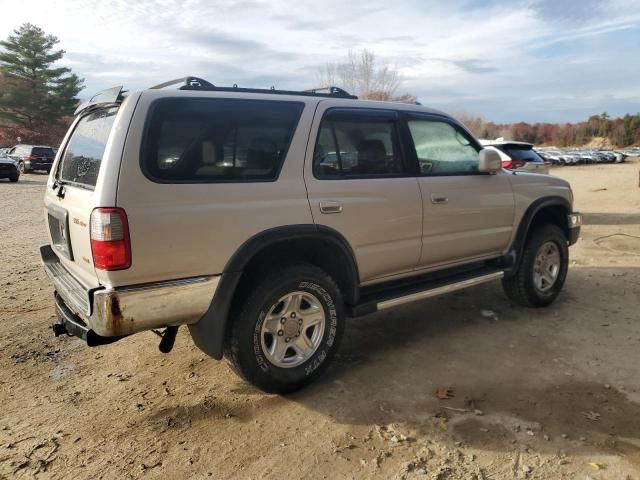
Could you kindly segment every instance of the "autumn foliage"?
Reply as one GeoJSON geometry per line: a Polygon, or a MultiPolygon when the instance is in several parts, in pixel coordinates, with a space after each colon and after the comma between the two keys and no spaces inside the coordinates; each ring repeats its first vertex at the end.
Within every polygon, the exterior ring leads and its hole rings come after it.
{"type": "Polygon", "coordinates": [[[607,113],[592,116],[585,122],[556,124],[550,123],[529,123],[521,122],[510,124],[499,124],[492,122],[488,122],[479,117],[470,116],[463,113],[455,116],[461,121],[479,138],[493,139],[501,137],[511,140],[523,141],[539,145],[552,145],[560,147],[585,145],[595,139],[603,139],[613,147],[624,147],[632,145],[640,145],[640,114],[632,115],[628,114],[621,118],[611,119],[607,113]]]}

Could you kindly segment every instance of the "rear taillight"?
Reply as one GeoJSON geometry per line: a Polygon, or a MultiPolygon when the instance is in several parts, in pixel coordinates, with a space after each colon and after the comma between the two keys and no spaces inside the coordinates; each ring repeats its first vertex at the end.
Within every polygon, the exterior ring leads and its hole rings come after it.
{"type": "Polygon", "coordinates": [[[96,208],[91,212],[90,229],[92,255],[95,268],[103,270],[120,270],[129,268],[131,264],[131,255],[129,231],[127,217],[125,211],[119,208],[96,208]]]}
{"type": "Polygon", "coordinates": [[[38,157],[37,156],[32,154],[33,155],[29,155],[28,160],[30,161],[34,161],[38,159],[38,157]]]}
{"type": "Polygon", "coordinates": [[[502,167],[505,169],[516,169],[525,166],[526,162],[517,160],[506,160],[502,162],[502,167]]]}

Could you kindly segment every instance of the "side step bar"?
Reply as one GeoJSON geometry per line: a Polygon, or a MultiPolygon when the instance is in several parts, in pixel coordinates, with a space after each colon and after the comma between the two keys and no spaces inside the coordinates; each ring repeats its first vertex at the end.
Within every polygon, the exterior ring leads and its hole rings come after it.
{"type": "Polygon", "coordinates": [[[351,317],[357,317],[384,310],[390,309],[398,306],[452,292],[503,278],[505,274],[504,270],[499,270],[484,268],[476,271],[466,272],[446,278],[442,278],[432,281],[426,281],[421,284],[415,284],[407,287],[394,289],[387,292],[383,291],[373,295],[365,296],[360,304],[351,307],[349,313],[351,317]]]}
{"type": "Polygon", "coordinates": [[[500,279],[505,275],[503,271],[488,274],[478,277],[460,281],[446,285],[441,286],[397,298],[387,300],[377,303],[377,310],[383,310],[420,300],[437,296],[495,280],[500,279]]]}

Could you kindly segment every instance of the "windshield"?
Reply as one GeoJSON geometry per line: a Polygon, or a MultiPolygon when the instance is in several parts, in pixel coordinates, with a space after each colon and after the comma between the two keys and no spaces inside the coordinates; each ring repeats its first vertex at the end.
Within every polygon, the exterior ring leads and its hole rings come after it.
{"type": "Polygon", "coordinates": [[[97,111],[84,116],[78,123],[67,145],[61,161],[58,178],[63,181],[93,188],[96,183],[107,141],[113,125],[118,108],[115,107],[97,111]]]}

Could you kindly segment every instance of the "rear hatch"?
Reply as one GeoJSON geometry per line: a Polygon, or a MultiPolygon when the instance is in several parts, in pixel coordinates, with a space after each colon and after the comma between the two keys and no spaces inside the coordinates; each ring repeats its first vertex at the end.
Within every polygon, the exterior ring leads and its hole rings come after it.
{"type": "Polygon", "coordinates": [[[538,173],[548,173],[549,169],[549,164],[533,149],[531,145],[517,144],[505,144],[503,145],[496,145],[496,148],[498,148],[509,156],[515,164],[514,167],[516,168],[538,173]]]}
{"type": "Polygon", "coordinates": [[[74,122],[71,133],[66,142],[61,148],[55,170],[49,181],[45,198],[45,214],[52,247],[60,261],[69,273],[88,288],[98,287],[99,283],[93,263],[90,234],[90,221],[91,213],[96,204],[96,195],[102,163],[119,107],[113,107],[97,109],[83,115],[74,122]]]}
{"type": "Polygon", "coordinates": [[[29,158],[31,162],[32,166],[40,166],[50,168],[53,162],[55,155],[53,149],[50,147],[33,147],[29,158]]]}

